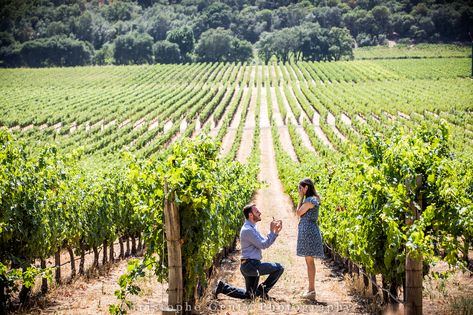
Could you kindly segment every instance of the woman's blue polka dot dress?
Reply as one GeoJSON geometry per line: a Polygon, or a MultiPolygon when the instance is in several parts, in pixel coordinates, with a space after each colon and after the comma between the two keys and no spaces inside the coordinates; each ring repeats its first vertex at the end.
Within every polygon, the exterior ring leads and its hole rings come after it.
{"type": "Polygon", "coordinates": [[[318,198],[314,196],[311,196],[304,199],[303,203],[309,202],[315,205],[314,207],[308,210],[300,219],[298,228],[297,251],[297,256],[310,256],[314,257],[323,258],[324,256],[323,246],[321,233],[319,228],[317,224],[320,203],[318,198]]]}

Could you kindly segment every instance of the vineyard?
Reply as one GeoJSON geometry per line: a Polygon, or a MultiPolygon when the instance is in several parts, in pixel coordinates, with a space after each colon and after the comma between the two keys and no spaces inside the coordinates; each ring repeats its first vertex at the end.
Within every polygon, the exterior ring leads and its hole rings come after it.
{"type": "MultiPolygon", "coordinates": [[[[425,267],[442,260],[452,265],[469,266],[473,236],[473,83],[470,77],[472,60],[456,50],[445,50],[453,58],[377,59],[365,52],[366,60],[330,62],[307,62],[261,65],[218,63],[37,69],[0,69],[1,178],[0,249],[1,303],[7,303],[19,281],[30,285],[36,276],[43,277],[43,291],[52,279],[51,273],[29,268],[36,264],[44,268],[48,258],[68,249],[71,261],[91,250],[94,254],[94,266],[98,266],[100,246],[109,257],[124,256],[124,242],[133,241],[133,251],[143,243],[150,253],[145,260],[161,281],[166,281],[168,273],[164,228],[163,202],[170,196],[164,186],[168,185],[176,198],[181,219],[184,283],[184,295],[189,300],[207,281],[208,270],[221,251],[231,245],[242,221],[240,210],[263,185],[257,179],[273,184],[278,181],[297,205],[297,182],[306,176],[314,179],[323,199],[320,222],[327,248],[347,265],[356,266],[372,278],[382,274],[383,297],[387,303],[402,298],[406,253],[422,255],[425,267]],[[276,179],[258,176],[273,158],[276,179]],[[114,253],[111,244],[119,240],[120,254],[114,253]],[[273,152],[266,156],[265,148],[273,152]]],[[[131,283],[122,283],[122,297],[134,290],[131,283]]],[[[19,297],[25,300],[31,286],[23,285],[19,297]]],[[[82,260],[78,274],[84,273],[82,260]]]]}

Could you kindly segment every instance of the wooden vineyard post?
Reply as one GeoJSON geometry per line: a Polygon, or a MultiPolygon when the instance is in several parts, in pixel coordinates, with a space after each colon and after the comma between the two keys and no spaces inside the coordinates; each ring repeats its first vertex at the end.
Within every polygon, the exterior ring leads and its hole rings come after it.
{"type": "Polygon", "coordinates": [[[71,246],[68,246],[68,250],[70,258],[71,270],[71,279],[75,277],[76,273],[76,268],[75,261],[74,252],[71,246]]]}
{"type": "MultiPolygon", "coordinates": [[[[423,259],[421,253],[409,252],[406,248],[405,277],[406,290],[405,293],[405,315],[418,315],[422,314],[422,298],[423,276],[423,259]]],[[[423,209],[422,196],[420,193],[415,203],[411,201],[409,205],[410,209],[412,212],[412,219],[410,222],[407,218],[405,223],[411,225],[414,221],[419,219],[420,217],[419,209],[423,209]]],[[[416,180],[416,195],[417,195],[422,185],[422,175],[417,175],[416,180]]]]}
{"type": "MultiPolygon", "coordinates": [[[[169,190],[167,182],[165,180],[164,187],[165,200],[164,203],[164,218],[168,255],[168,305],[173,307],[174,311],[177,308],[182,308],[183,302],[183,283],[182,266],[180,226],[180,221],[178,209],[174,201],[174,192],[169,190]]],[[[175,311],[169,312],[163,312],[166,314],[175,313],[175,311]]]]}
{"type": "Polygon", "coordinates": [[[61,265],[60,261],[61,261],[60,253],[60,249],[59,247],[55,254],[55,279],[57,284],[60,284],[61,282],[61,265]]]}
{"type": "MultiPolygon", "coordinates": [[[[48,282],[47,278],[42,278],[41,292],[44,294],[46,294],[48,290],[48,282]]],[[[46,260],[42,258],[40,259],[41,269],[45,269],[46,267],[46,260]]]]}

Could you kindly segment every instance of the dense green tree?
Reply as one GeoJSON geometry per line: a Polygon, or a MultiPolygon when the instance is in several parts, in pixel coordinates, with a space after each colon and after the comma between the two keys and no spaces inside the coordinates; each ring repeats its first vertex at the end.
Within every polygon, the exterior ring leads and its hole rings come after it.
{"type": "Polygon", "coordinates": [[[232,40],[231,45],[231,49],[228,61],[233,62],[239,62],[239,61],[243,62],[251,60],[253,57],[253,45],[249,42],[245,40],[239,40],[238,38],[234,37],[232,40]]]}
{"type": "Polygon", "coordinates": [[[231,27],[232,31],[239,37],[244,39],[254,44],[259,38],[262,32],[268,32],[272,30],[272,14],[270,10],[264,10],[258,11],[258,6],[246,6],[236,15],[235,20],[231,27]]]}
{"type": "MultiPolygon", "coordinates": [[[[379,44],[379,37],[380,36],[376,37],[370,34],[364,33],[359,33],[356,38],[356,40],[358,47],[370,46],[374,46],[379,44]]],[[[385,38],[381,38],[382,41],[385,38]]]]}
{"type": "Polygon", "coordinates": [[[433,21],[435,31],[439,33],[442,38],[448,38],[455,37],[457,31],[456,28],[456,24],[460,17],[460,13],[449,6],[442,6],[437,9],[432,11],[432,23],[433,21]]]}
{"type": "Polygon", "coordinates": [[[365,10],[370,10],[377,5],[382,4],[383,2],[383,0],[357,0],[356,3],[357,6],[365,10]]]}
{"type": "Polygon", "coordinates": [[[171,29],[171,21],[168,17],[163,14],[164,15],[161,15],[155,16],[146,21],[145,31],[152,36],[155,41],[165,40],[167,32],[171,29]]]}
{"type": "Polygon", "coordinates": [[[155,62],[164,64],[177,63],[181,62],[182,59],[178,44],[167,41],[157,41],[153,46],[153,51],[155,62]]]}
{"type": "Polygon", "coordinates": [[[50,23],[49,23],[46,28],[46,36],[49,37],[55,36],[66,35],[69,33],[69,28],[63,23],[59,21],[55,21],[50,23]]]}
{"type": "Polygon", "coordinates": [[[131,2],[119,1],[114,1],[109,5],[103,6],[101,12],[104,18],[111,22],[120,21],[124,21],[131,20],[134,16],[140,12],[140,7],[131,2]]]}
{"type": "Polygon", "coordinates": [[[220,2],[215,2],[210,5],[204,10],[203,14],[207,23],[208,28],[216,28],[220,27],[225,28],[229,28],[233,16],[232,12],[231,7],[224,3],[220,2]]]}
{"type": "MultiPolygon", "coordinates": [[[[327,59],[333,58],[326,47],[331,27],[347,28],[359,46],[383,44],[386,38],[420,42],[435,42],[470,41],[469,32],[473,32],[473,6],[471,1],[419,0],[327,0],[321,1],[297,0],[222,0],[107,0],[102,2],[85,0],[1,0],[0,11],[0,32],[8,33],[13,39],[14,45],[6,43],[0,46],[3,50],[0,61],[3,65],[14,64],[5,60],[22,60],[21,44],[43,38],[60,37],[70,37],[93,45],[99,56],[110,49],[101,50],[104,46],[115,42],[117,37],[131,33],[135,34],[148,33],[154,42],[166,40],[179,46],[180,55],[186,63],[192,59],[195,44],[207,29],[221,27],[232,31],[237,37],[258,45],[258,55],[267,62],[269,56],[279,56],[279,61],[286,60],[286,50],[298,60],[302,58],[327,59]],[[289,42],[289,47],[282,47],[271,32],[288,29],[296,34],[297,46],[289,42]],[[309,31],[301,27],[308,22],[318,24],[320,29],[309,31]],[[308,37],[302,44],[303,33],[308,37]]],[[[57,61],[52,57],[35,64],[66,64],[66,61],[57,61]]],[[[239,42],[238,47],[247,47],[247,43],[239,42]]],[[[102,64],[104,58],[93,58],[102,64]]],[[[279,35],[285,36],[285,31],[279,35]]]]}
{"type": "Polygon", "coordinates": [[[256,46],[258,53],[259,58],[263,60],[265,64],[269,64],[268,63],[271,58],[273,54],[271,45],[272,37],[271,33],[267,32],[263,32],[260,37],[260,39],[256,44],[256,46]]]}
{"type": "Polygon", "coordinates": [[[25,64],[31,67],[54,66],[74,66],[85,65],[90,63],[93,51],[93,49],[89,43],[61,36],[56,36],[45,39],[41,39],[25,42],[20,49],[20,53],[25,64]]]}
{"type": "Polygon", "coordinates": [[[397,33],[398,35],[402,37],[406,37],[410,36],[410,30],[412,26],[416,23],[415,18],[408,14],[397,13],[392,15],[392,25],[393,31],[397,33]]]}
{"type": "Polygon", "coordinates": [[[411,12],[412,15],[418,18],[428,16],[429,12],[429,9],[426,4],[427,3],[419,2],[413,8],[411,12]]]}
{"type": "Polygon", "coordinates": [[[137,2],[141,7],[146,8],[151,6],[156,2],[158,1],[152,0],[137,0],[137,2]]]}
{"type": "Polygon", "coordinates": [[[323,31],[319,24],[313,23],[306,23],[301,26],[302,39],[300,43],[300,51],[302,54],[302,59],[307,60],[321,60],[324,53],[324,51],[328,51],[328,44],[326,40],[325,41],[326,36],[323,31]]]}
{"type": "Polygon", "coordinates": [[[470,40],[469,34],[472,34],[471,36],[473,36],[473,9],[472,7],[465,7],[467,6],[463,7],[459,10],[460,14],[460,15],[456,23],[456,27],[455,29],[457,30],[455,38],[457,38],[460,40],[466,41],[470,40]]]}
{"type": "Polygon", "coordinates": [[[171,30],[168,32],[166,40],[170,42],[175,43],[179,46],[179,50],[184,57],[192,51],[194,47],[194,35],[192,29],[186,26],[171,30]]]}
{"type": "Polygon", "coordinates": [[[318,23],[311,23],[307,22],[297,27],[287,28],[270,33],[263,33],[260,40],[257,44],[258,50],[258,55],[267,63],[273,55],[276,56],[277,60],[284,63],[288,61],[291,54],[295,61],[303,59],[306,60],[338,60],[344,57],[349,58],[353,58],[353,51],[354,41],[348,29],[334,27],[330,29],[320,27],[318,23]]]}
{"type": "Polygon", "coordinates": [[[98,49],[108,42],[112,42],[117,36],[117,32],[115,28],[107,21],[101,16],[97,16],[93,26],[93,39],[92,43],[96,49],[98,49]]]}
{"type": "Polygon", "coordinates": [[[81,15],[82,11],[78,3],[74,3],[70,4],[62,4],[55,8],[53,12],[51,12],[52,14],[52,18],[57,21],[64,21],[72,17],[77,17],[81,15]]]}
{"type": "Polygon", "coordinates": [[[419,20],[418,24],[420,29],[418,33],[413,35],[417,38],[420,39],[427,39],[431,37],[434,34],[435,30],[435,26],[431,18],[429,17],[421,17],[419,20]]]}
{"type": "Polygon", "coordinates": [[[256,5],[261,8],[264,9],[269,9],[271,10],[276,9],[283,6],[287,6],[296,1],[292,0],[276,0],[272,1],[260,0],[256,0],[256,5]]]}
{"type": "Polygon", "coordinates": [[[97,50],[94,56],[93,60],[94,64],[101,65],[110,65],[114,63],[114,45],[110,43],[103,45],[101,49],[97,50]]]}
{"type": "Polygon", "coordinates": [[[326,28],[335,26],[337,27],[341,25],[342,21],[342,10],[337,7],[315,7],[312,11],[308,17],[307,20],[312,22],[317,23],[322,27],[326,28]]]}
{"type": "Polygon", "coordinates": [[[285,63],[289,60],[290,53],[298,50],[299,46],[298,39],[300,30],[297,28],[283,28],[285,29],[278,30],[271,33],[263,33],[262,38],[258,43],[259,55],[262,56],[266,64],[269,59],[269,56],[275,55],[278,61],[285,63]]]}
{"type": "Polygon", "coordinates": [[[92,43],[94,38],[94,27],[92,15],[90,12],[86,12],[79,17],[74,19],[72,23],[72,30],[76,37],[81,40],[86,41],[88,41],[92,43]]]}
{"type": "Polygon", "coordinates": [[[133,33],[129,33],[129,34],[118,36],[114,42],[115,46],[114,55],[115,62],[118,64],[135,64],[152,63],[152,58],[153,52],[152,50],[153,40],[151,36],[147,34],[133,33]]]}
{"type": "Polygon", "coordinates": [[[15,43],[15,40],[11,33],[5,32],[0,32],[0,47],[4,47],[12,45],[15,43]]]}
{"type": "Polygon", "coordinates": [[[202,34],[200,39],[196,46],[195,52],[197,56],[198,61],[210,62],[214,62],[223,60],[228,59],[231,49],[231,42],[233,37],[231,31],[219,28],[217,29],[210,29],[206,31],[202,34]]]}
{"type": "Polygon", "coordinates": [[[262,31],[264,31],[268,32],[272,30],[273,26],[272,13],[270,10],[264,9],[265,10],[258,11],[257,14],[257,20],[263,27],[262,31]]]}
{"type": "Polygon", "coordinates": [[[391,14],[388,7],[387,7],[383,5],[379,5],[374,7],[371,11],[371,13],[373,17],[377,27],[377,31],[381,34],[386,34],[390,32],[391,26],[391,14]]]}
{"type": "Polygon", "coordinates": [[[124,35],[129,33],[132,32],[136,31],[136,25],[131,21],[118,21],[114,23],[112,27],[114,29],[116,36],[124,35]]]}
{"type": "Polygon", "coordinates": [[[226,61],[228,62],[239,61],[243,62],[249,60],[252,56],[252,47],[249,42],[237,39],[230,30],[226,30],[222,28],[210,29],[203,33],[198,43],[197,43],[195,51],[198,61],[209,62],[226,61]]]}
{"type": "Polygon", "coordinates": [[[233,24],[232,31],[239,36],[253,43],[257,41],[260,34],[258,26],[257,7],[253,6],[247,6],[239,12],[235,18],[235,23],[233,24]]]}
{"type": "Polygon", "coordinates": [[[297,44],[295,36],[295,32],[293,32],[291,28],[286,28],[273,32],[272,51],[276,56],[279,62],[285,63],[289,60],[289,56],[290,52],[294,51],[297,44]]]}
{"type": "Polygon", "coordinates": [[[5,46],[0,46],[0,67],[18,67],[22,65],[21,54],[20,49],[21,51],[21,46],[14,44],[15,45],[5,46]]]}
{"type": "Polygon", "coordinates": [[[167,5],[155,4],[151,7],[146,9],[143,14],[137,22],[137,26],[140,32],[145,32],[151,35],[155,41],[158,41],[166,39],[167,32],[173,28],[177,28],[176,20],[183,20],[181,16],[180,18],[174,7],[167,5]]]}
{"type": "Polygon", "coordinates": [[[302,2],[297,4],[292,4],[286,7],[281,7],[273,11],[273,25],[274,29],[279,29],[291,27],[296,26],[303,22],[308,13],[312,8],[311,4],[306,2],[302,2]]]}
{"type": "Polygon", "coordinates": [[[371,35],[375,35],[379,34],[379,31],[378,26],[375,19],[373,15],[370,11],[359,10],[358,13],[358,19],[356,20],[355,29],[358,30],[358,33],[366,33],[371,35]]]}
{"type": "Polygon", "coordinates": [[[357,25],[356,23],[358,19],[358,16],[357,11],[353,10],[352,10],[343,15],[342,20],[343,24],[346,28],[350,29],[352,35],[355,37],[358,35],[359,31],[356,27],[357,25]]]}
{"type": "Polygon", "coordinates": [[[332,27],[328,33],[329,53],[329,60],[340,60],[344,56],[349,57],[347,58],[353,59],[353,51],[354,41],[348,29],[342,28],[332,27]]]}

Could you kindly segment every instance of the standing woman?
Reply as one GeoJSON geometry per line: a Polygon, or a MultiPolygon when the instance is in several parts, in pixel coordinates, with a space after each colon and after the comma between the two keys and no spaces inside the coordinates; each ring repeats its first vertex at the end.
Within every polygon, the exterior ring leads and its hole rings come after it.
{"type": "Polygon", "coordinates": [[[320,198],[315,189],[313,181],[307,178],[300,181],[298,187],[298,191],[300,199],[296,212],[300,219],[298,227],[297,252],[297,255],[305,257],[307,267],[309,284],[308,289],[309,290],[302,295],[303,298],[312,299],[316,299],[315,284],[315,275],[316,271],[314,258],[323,258],[324,256],[321,233],[317,223],[320,203],[320,198]]]}

